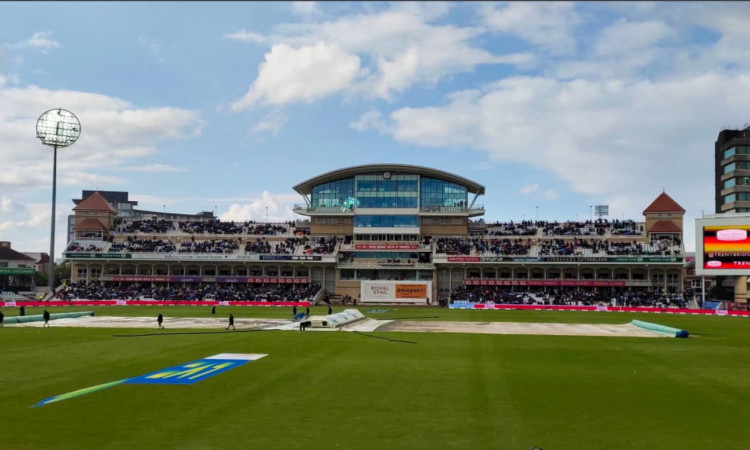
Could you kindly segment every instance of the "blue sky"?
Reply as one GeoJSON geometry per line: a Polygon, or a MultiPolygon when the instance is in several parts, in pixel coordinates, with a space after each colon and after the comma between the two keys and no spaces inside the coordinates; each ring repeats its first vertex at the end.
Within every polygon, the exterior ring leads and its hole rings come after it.
{"type": "Polygon", "coordinates": [[[346,166],[390,162],[422,165],[452,172],[486,185],[486,221],[515,221],[537,217],[546,220],[588,219],[591,205],[609,204],[610,218],[642,220],[642,211],[663,189],[686,208],[686,247],[693,250],[693,219],[713,210],[713,145],[723,126],[741,126],[749,120],[750,68],[750,3],[692,2],[473,3],[213,2],[0,2],[0,205],[0,240],[10,240],[19,251],[48,251],[49,245],[52,152],[35,138],[35,121],[46,110],[59,107],[75,112],[83,125],[80,141],[58,154],[57,254],[65,246],[65,219],[83,189],[126,190],[141,208],[192,213],[215,209],[223,220],[265,220],[291,220],[293,204],[303,202],[291,187],[315,175],[346,166]]]}

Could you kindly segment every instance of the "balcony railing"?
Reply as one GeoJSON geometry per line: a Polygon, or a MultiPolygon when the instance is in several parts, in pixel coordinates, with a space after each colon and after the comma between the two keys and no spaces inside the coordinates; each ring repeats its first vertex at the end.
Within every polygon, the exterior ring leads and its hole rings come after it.
{"type": "Polygon", "coordinates": [[[484,211],[484,205],[475,205],[470,208],[469,207],[455,206],[424,206],[420,207],[420,212],[433,213],[467,213],[477,211],[484,211]]]}
{"type": "Polygon", "coordinates": [[[295,204],[294,209],[295,212],[325,213],[341,213],[352,214],[354,213],[354,209],[350,207],[340,206],[335,206],[327,207],[323,206],[313,207],[312,206],[295,204]]]}

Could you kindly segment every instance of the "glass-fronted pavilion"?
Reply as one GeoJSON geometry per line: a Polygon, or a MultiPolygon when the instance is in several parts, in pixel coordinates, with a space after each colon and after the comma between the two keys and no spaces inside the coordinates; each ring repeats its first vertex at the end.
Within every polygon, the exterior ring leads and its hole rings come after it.
{"type": "Polygon", "coordinates": [[[316,236],[344,236],[339,246],[335,277],[337,289],[349,292],[359,292],[361,282],[376,280],[397,280],[413,282],[433,281],[436,266],[432,260],[430,242],[432,238],[444,236],[461,237],[468,235],[469,218],[484,215],[484,207],[477,204],[477,198],[485,192],[484,186],[454,174],[421,166],[397,164],[372,164],[339,169],[314,177],[295,186],[295,190],[303,196],[306,204],[294,206],[296,213],[310,217],[310,233],[316,236]]]}
{"type": "MultiPolygon", "coordinates": [[[[322,213],[341,212],[354,212],[358,210],[381,209],[392,209],[395,216],[403,216],[407,211],[415,217],[421,212],[466,213],[469,217],[483,215],[483,207],[476,205],[476,199],[485,192],[484,186],[454,174],[420,166],[397,164],[373,164],[338,169],[312,178],[296,185],[294,189],[303,196],[306,205],[298,205],[294,212],[311,216],[322,213]]],[[[397,220],[395,225],[372,224],[382,219],[364,218],[358,219],[363,226],[400,226],[397,220]]]]}

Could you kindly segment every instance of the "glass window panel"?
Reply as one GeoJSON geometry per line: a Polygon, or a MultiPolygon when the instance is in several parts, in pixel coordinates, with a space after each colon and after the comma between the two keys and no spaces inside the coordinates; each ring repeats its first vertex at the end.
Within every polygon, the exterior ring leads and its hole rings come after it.
{"type": "Polygon", "coordinates": [[[398,191],[401,192],[416,192],[417,190],[417,184],[416,180],[403,180],[398,182],[398,191]]]}
{"type": "Polygon", "coordinates": [[[368,180],[361,180],[357,182],[357,188],[359,192],[371,191],[375,191],[376,189],[376,183],[373,179],[372,181],[368,180]]]}

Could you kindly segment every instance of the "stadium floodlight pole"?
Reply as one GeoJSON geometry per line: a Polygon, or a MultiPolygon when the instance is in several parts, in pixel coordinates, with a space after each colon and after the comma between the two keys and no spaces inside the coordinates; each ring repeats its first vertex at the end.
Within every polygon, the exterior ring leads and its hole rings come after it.
{"type": "Polygon", "coordinates": [[[54,293],[54,260],[56,200],[56,182],[57,150],[71,145],[76,142],[81,132],[81,127],[78,119],[72,112],[58,108],[49,110],[42,114],[37,121],[36,126],[37,137],[41,140],[43,145],[47,145],[53,147],[54,154],[53,159],[51,222],[49,263],[48,276],[48,285],[51,293],[54,293]]]}

